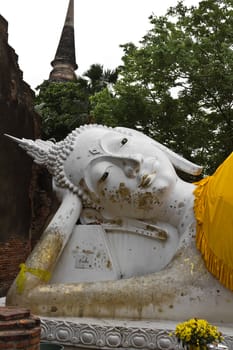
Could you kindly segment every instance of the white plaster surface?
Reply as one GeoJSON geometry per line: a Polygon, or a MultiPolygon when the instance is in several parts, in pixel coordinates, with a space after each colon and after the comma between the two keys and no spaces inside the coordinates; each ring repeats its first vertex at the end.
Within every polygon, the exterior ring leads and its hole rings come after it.
{"type": "Polygon", "coordinates": [[[100,225],[77,225],[74,230],[72,235],[57,264],[52,278],[51,283],[69,283],[82,282],[95,281],[114,280],[120,278],[120,272],[118,267],[109,250],[108,241],[105,232],[100,225]]]}
{"type": "Polygon", "coordinates": [[[161,240],[155,237],[147,236],[143,234],[143,230],[131,231],[129,227],[119,230],[110,225],[106,226],[98,225],[76,225],[70,238],[55,268],[51,283],[71,283],[100,281],[115,280],[135,276],[139,276],[158,271],[168,263],[172,257],[173,253],[173,249],[171,249],[171,245],[177,246],[179,237],[176,231],[171,228],[169,236],[166,240],[161,240]]]}

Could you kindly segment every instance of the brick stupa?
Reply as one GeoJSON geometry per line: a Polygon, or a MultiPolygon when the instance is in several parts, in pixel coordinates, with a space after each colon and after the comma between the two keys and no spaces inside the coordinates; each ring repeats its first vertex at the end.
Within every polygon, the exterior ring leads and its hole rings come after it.
{"type": "Polygon", "coordinates": [[[75,71],[78,67],[76,61],[75,50],[74,27],[74,0],[70,0],[69,3],[65,21],[56,53],[54,60],[50,63],[53,67],[49,77],[49,81],[54,82],[63,82],[76,81],[77,77],[76,76],[75,71]]]}

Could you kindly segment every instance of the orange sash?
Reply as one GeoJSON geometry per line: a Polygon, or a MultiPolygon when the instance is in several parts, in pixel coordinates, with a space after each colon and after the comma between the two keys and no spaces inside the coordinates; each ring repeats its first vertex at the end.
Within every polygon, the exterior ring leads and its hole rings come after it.
{"type": "Polygon", "coordinates": [[[196,245],[202,254],[207,268],[223,285],[233,291],[233,152],[219,167],[213,175],[205,178],[194,184],[197,186],[194,192],[195,197],[194,210],[197,223],[196,245]]]}

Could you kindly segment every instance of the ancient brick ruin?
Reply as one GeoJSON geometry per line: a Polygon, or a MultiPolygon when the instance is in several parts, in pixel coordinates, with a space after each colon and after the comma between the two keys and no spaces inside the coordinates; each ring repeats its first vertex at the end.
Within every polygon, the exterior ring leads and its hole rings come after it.
{"type": "Polygon", "coordinates": [[[32,163],[31,158],[13,142],[8,139],[3,135],[6,133],[20,138],[24,137],[34,139],[40,136],[40,119],[33,108],[34,93],[28,84],[23,81],[23,75],[18,64],[18,57],[14,50],[8,43],[8,23],[0,14],[0,194],[0,297],[5,295],[10,285],[17,274],[19,264],[25,261],[33,246],[40,234],[49,213],[51,201],[47,194],[51,189],[51,183],[44,171],[32,163]]]}

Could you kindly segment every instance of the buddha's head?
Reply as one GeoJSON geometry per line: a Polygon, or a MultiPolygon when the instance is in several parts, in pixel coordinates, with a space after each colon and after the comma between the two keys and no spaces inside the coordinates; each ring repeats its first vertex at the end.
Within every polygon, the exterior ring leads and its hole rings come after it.
{"type": "Polygon", "coordinates": [[[200,172],[201,168],[180,157],[165,147],[141,133],[134,130],[123,128],[110,128],[99,125],[88,125],[76,129],[62,141],[54,144],[50,142],[23,140],[19,143],[30,154],[34,157],[35,161],[46,166],[53,175],[56,186],[69,189],[82,198],[84,207],[97,208],[105,218],[126,216],[140,219],[145,218],[151,218],[173,190],[178,180],[174,166],[192,174],[200,172]]]}

